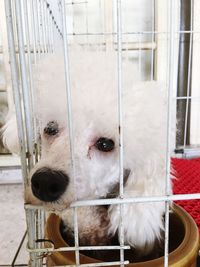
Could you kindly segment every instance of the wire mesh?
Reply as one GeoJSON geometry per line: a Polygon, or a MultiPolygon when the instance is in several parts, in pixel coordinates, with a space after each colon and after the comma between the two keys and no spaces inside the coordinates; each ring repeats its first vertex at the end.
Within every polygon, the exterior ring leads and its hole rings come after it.
{"type": "Polygon", "coordinates": [[[136,203],[165,202],[165,245],[164,266],[168,267],[169,217],[170,201],[181,200],[200,199],[200,193],[192,194],[172,195],[170,188],[170,172],[171,145],[176,143],[175,136],[171,136],[171,131],[176,123],[176,108],[178,101],[185,101],[184,118],[184,128],[181,132],[183,139],[183,143],[180,142],[178,148],[186,149],[187,142],[190,124],[189,119],[193,120],[190,101],[200,100],[199,96],[193,96],[191,88],[192,72],[196,67],[193,63],[193,45],[194,35],[200,33],[193,27],[195,23],[194,8],[194,2],[191,0],[190,9],[190,29],[179,29],[177,14],[182,6],[176,1],[147,1],[141,5],[141,11],[145,17],[145,12],[150,10],[149,23],[143,24],[139,27],[141,21],[137,18],[138,22],[129,21],[131,12],[138,6],[137,1],[102,1],[57,1],[37,0],[23,1],[5,0],[8,36],[13,87],[21,152],[21,161],[25,186],[25,191],[29,182],[28,178],[30,170],[37,161],[38,133],[38,123],[34,117],[34,92],[33,65],[36,69],[39,61],[48,54],[56,52],[57,42],[62,42],[65,66],[65,76],[67,96],[66,103],[68,110],[69,134],[71,158],[71,166],[73,170],[74,182],[76,178],[76,171],[74,163],[74,144],[73,121],[71,94],[70,66],[68,46],[78,43],[86,49],[92,46],[96,49],[105,51],[113,49],[117,51],[118,94],[119,142],[120,151],[119,155],[120,189],[119,198],[107,199],[77,200],[70,205],[73,210],[75,243],[74,247],[54,248],[45,248],[43,244],[34,241],[44,238],[45,215],[42,207],[30,205],[25,205],[28,233],[28,250],[30,254],[30,267],[42,266],[43,262],[41,256],[45,253],[49,253],[61,251],[75,251],[76,264],[66,266],[113,266],[117,265],[124,266],[130,262],[124,260],[124,250],[131,248],[124,243],[123,214],[123,208],[125,204],[136,203]],[[129,198],[124,198],[123,147],[123,113],[122,94],[123,90],[122,71],[123,56],[131,59],[138,67],[141,80],[158,80],[166,83],[166,87],[168,91],[168,119],[166,161],[166,190],[164,196],[156,196],[129,198]],[[79,246],[78,222],[77,211],[78,207],[105,205],[120,205],[120,246],[89,246],[85,247],[79,246]],[[176,95],[178,62],[180,34],[189,35],[188,74],[186,95],[176,95]],[[120,261],[85,264],[80,264],[80,251],[93,249],[102,249],[107,250],[114,249],[120,251],[120,261]],[[168,11],[163,13],[163,9],[168,11]]]}

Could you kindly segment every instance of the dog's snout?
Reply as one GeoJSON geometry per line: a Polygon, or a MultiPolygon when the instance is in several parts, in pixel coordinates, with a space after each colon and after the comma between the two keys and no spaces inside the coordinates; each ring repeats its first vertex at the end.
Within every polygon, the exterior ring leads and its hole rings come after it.
{"type": "Polygon", "coordinates": [[[49,168],[44,168],[35,172],[32,177],[31,182],[31,186],[34,196],[43,201],[48,202],[52,202],[58,200],[65,191],[69,183],[69,177],[61,171],[56,171],[49,168]]]}

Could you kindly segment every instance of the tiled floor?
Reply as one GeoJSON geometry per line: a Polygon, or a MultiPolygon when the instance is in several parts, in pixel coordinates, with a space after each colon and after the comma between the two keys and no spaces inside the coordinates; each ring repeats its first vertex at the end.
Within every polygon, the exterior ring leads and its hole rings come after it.
{"type": "Polygon", "coordinates": [[[1,184],[0,187],[0,230],[1,228],[0,235],[0,242],[1,246],[0,253],[0,266],[15,266],[19,265],[27,266],[28,260],[28,254],[25,249],[25,241],[16,258],[16,254],[21,243],[23,237],[25,233],[26,229],[25,217],[23,203],[23,188],[22,184],[12,185],[14,184],[5,185],[1,184]],[[14,261],[15,258],[15,265],[14,261]]]}
{"type": "Polygon", "coordinates": [[[28,266],[29,259],[29,255],[26,249],[27,242],[26,233],[26,224],[24,208],[23,186],[22,181],[22,176],[20,166],[20,160],[18,156],[15,156],[2,154],[0,157],[0,245],[0,267],[23,266],[28,266]]]}

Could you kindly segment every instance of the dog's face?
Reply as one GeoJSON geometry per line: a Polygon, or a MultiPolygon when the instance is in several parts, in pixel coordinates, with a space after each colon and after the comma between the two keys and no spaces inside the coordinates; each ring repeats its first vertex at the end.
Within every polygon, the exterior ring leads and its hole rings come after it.
{"type": "Polygon", "coordinates": [[[33,195],[44,203],[49,207],[60,210],[66,208],[70,203],[76,199],[90,199],[106,197],[107,194],[111,192],[113,187],[119,182],[119,156],[117,127],[112,123],[111,116],[104,113],[99,114],[98,118],[94,119],[88,119],[87,112],[78,114],[79,120],[74,122],[73,155],[73,163],[72,158],[69,136],[69,130],[66,124],[61,123],[55,119],[50,121],[43,127],[41,144],[42,150],[42,155],[41,159],[34,168],[31,173],[31,187],[33,195]]]}
{"type": "MultiPolygon", "coordinates": [[[[44,203],[47,207],[57,210],[62,210],[69,206],[71,202],[77,199],[89,199],[104,198],[113,193],[113,188],[117,188],[119,183],[119,133],[117,95],[114,99],[112,92],[105,97],[105,90],[101,93],[96,101],[96,90],[91,98],[90,91],[86,92],[80,103],[79,101],[74,102],[73,119],[73,147],[71,149],[68,123],[66,119],[67,110],[63,111],[64,105],[60,105],[61,112],[57,111],[45,118],[44,122],[41,128],[41,141],[42,155],[40,161],[36,164],[31,173],[31,186],[33,195],[44,203]],[[71,152],[73,148],[73,159],[71,152]]],[[[152,84],[145,84],[144,86],[138,85],[135,90],[123,97],[124,102],[123,119],[124,149],[124,175],[128,169],[130,173],[127,184],[127,189],[131,188],[131,195],[158,194],[164,190],[164,183],[160,178],[164,172],[163,157],[165,149],[165,142],[162,142],[166,131],[163,125],[163,113],[156,111],[162,103],[161,100],[156,106],[149,100],[149,96],[156,98],[159,94],[152,84]],[[154,175],[157,171],[159,175],[154,175]]]]}
{"type": "Polygon", "coordinates": [[[42,121],[41,133],[41,159],[34,167],[30,174],[32,192],[35,196],[49,206],[59,209],[63,209],[76,199],[90,199],[106,197],[119,182],[119,135],[118,112],[118,100],[116,70],[116,57],[112,55],[109,59],[102,55],[95,55],[95,57],[81,55],[78,60],[76,54],[74,57],[74,64],[71,64],[72,106],[73,132],[73,148],[71,147],[69,137],[69,124],[67,120],[67,108],[65,84],[63,68],[58,63],[57,59],[53,60],[48,64],[52,66],[51,72],[41,75],[40,82],[41,87],[38,94],[40,98],[37,102],[39,114],[38,119],[42,121]],[[74,152],[74,159],[72,159],[71,148],[74,152]],[[54,67],[51,65],[54,61],[54,67]]]}

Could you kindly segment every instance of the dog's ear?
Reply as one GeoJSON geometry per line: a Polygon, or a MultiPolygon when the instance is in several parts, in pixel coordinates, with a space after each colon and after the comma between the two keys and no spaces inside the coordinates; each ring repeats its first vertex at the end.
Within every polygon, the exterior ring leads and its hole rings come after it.
{"type": "Polygon", "coordinates": [[[13,113],[9,115],[4,126],[0,129],[0,135],[2,139],[4,145],[10,152],[15,154],[19,154],[19,146],[18,135],[17,126],[16,117],[15,113],[13,113]]]}
{"type": "MultiPolygon", "coordinates": [[[[129,245],[137,251],[143,255],[147,255],[151,253],[157,241],[161,242],[162,238],[162,234],[164,229],[163,218],[163,203],[134,203],[132,204],[124,204],[122,210],[122,217],[124,232],[124,240],[125,244],[129,245]]],[[[109,216],[110,222],[109,234],[113,235],[117,232],[120,237],[120,226],[121,222],[120,215],[120,205],[111,205],[108,212],[109,216]]],[[[125,197],[130,198],[130,194],[125,193],[125,197]]]]}
{"type": "MultiPolygon", "coordinates": [[[[153,249],[156,243],[157,242],[162,240],[162,235],[164,227],[163,222],[163,216],[162,212],[157,212],[160,208],[160,203],[135,203],[133,204],[128,204],[124,205],[123,212],[123,216],[124,240],[125,244],[129,245],[143,255],[148,255],[153,249]]],[[[110,225],[109,234],[113,235],[118,232],[118,236],[120,236],[120,206],[112,205],[109,210],[110,225]]]]}

